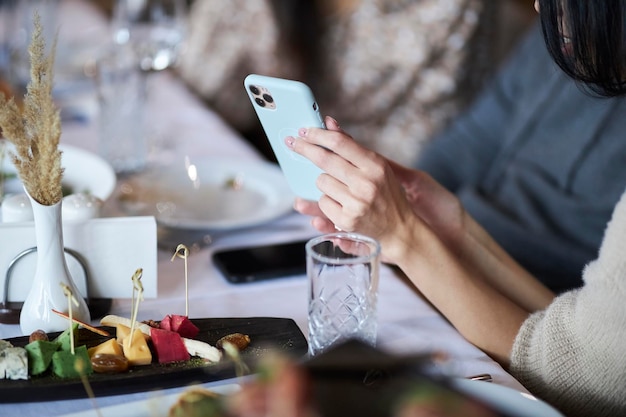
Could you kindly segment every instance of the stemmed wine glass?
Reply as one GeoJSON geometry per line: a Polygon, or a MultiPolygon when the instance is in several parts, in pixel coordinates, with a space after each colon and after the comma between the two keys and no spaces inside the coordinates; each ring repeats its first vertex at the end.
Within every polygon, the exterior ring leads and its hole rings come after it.
{"type": "Polygon", "coordinates": [[[134,50],[142,70],[147,71],[158,71],[163,70],[174,65],[181,51],[186,30],[186,21],[187,9],[185,0],[117,0],[113,16],[112,25],[114,41],[120,45],[130,45],[134,50]]]}
{"type": "MultiPolygon", "coordinates": [[[[187,24],[187,0],[116,0],[111,23],[111,27],[114,44],[120,48],[124,48],[133,52],[138,65],[144,77],[146,96],[145,111],[147,119],[152,112],[151,108],[158,94],[158,89],[152,88],[151,84],[156,85],[162,77],[164,70],[175,66],[184,46],[187,24]]],[[[150,118],[150,123],[145,125],[145,132],[148,151],[146,163],[164,158],[167,154],[166,150],[168,146],[167,131],[172,121],[150,118]]]]}
{"type": "MultiPolygon", "coordinates": [[[[111,23],[113,41],[116,46],[133,52],[138,65],[145,78],[145,122],[149,118],[149,123],[144,125],[144,133],[147,139],[148,153],[144,169],[125,179],[129,181],[138,180],[144,175],[150,177],[150,171],[158,171],[163,167],[181,161],[170,161],[170,153],[166,151],[176,143],[169,139],[177,122],[171,119],[150,117],[152,103],[158,98],[158,88],[150,88],[152,83],[158,83],[161,78],[167,76],[164,70],[175,66],[183,50],[186,36],[188,12],[187,7],[187,0],[116,0],[111,23]]],[[[205,232],[187,236],[180,236],[180,231],[159,226],[159,243],[162,247],[175,239],[179,243],[193,241],[202,246],[207,245],[211,238],[205,232]]],[[[132,186],[124,188],[132,190],[132,186]]]]}

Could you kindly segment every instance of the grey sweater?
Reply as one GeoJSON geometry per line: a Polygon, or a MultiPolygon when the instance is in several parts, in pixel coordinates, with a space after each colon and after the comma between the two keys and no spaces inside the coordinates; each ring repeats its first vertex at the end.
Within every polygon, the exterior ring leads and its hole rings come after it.
{"type": "Polygon", "coordinates": [[[581,272],[585,264],[596,257],[604,228],[626,184],[626,99],[602,99],[587,95],[557,68],[546,51],[539,27],[535,27],[491,84],[466,113],[424,150],[417,165],[458,195],[467,210],[518,261],[553,290],[559,292],[581,285],[581,272]]]}
{"type": "Polygon", "coordinates": [[[607,228],[598,259],[589,264],[584,271],[584,286],[561,295],[544,311],[536,313],[524,322],[515,340],[511,357],[510,372],[533,393],[558,407],[569,417],[626,416],[626,203],[626,192],[618,204],[607,228]]]}

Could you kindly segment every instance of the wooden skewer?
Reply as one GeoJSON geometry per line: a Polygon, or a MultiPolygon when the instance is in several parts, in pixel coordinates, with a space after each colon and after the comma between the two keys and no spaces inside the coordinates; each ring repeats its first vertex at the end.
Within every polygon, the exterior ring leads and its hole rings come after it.
{"type": "MultiPolygon", "coordinates": [[[[102,329],[97,328],[86,323],[73,317],[72,316],[72,321],[76,323],[93,332],[106,337],[110,337],[112,335],[106,331],[102,329]]],[[[52,309],[52,312],[67,319],[70,319],[69,315],[65,313],[52,309]]]]}
{"type": "Polygon", "coordinates": [[[136,318],[138,313],[139,304],[143,299],[143,286],[141,282],[142,272],[143,272],[142,268],[138,268],[133,275],[131,279],[133,283],[133,288],[132,299],[131,324],[129,336],[129,347],[132,346],[133,337],[135,329],[136,318]],[[135,294],[137,295],[135,298],[135,294]]]}
{"type": "Polygon", "coordinates": [[[70,339],[70,350],[72,355],[75,355],[75,346],[74,335],[72,330],[73,320],[73,309],[72,305],[79,306],[78,302],[74,296],[69,286],[62,282],[60,284],[68,300],[69,321],[70,323],[69,329],[70,339]]]}
{"type": "Polygon", "coordinates": [[[187,261],[189,253],[189,249],[183,244],[179,244],[177,247],[175,252],[171,259],[172,263],[176,257],[184,259],[184,267],[185,289],[185,317],[189,317],[188,298],[188,266],[187,261]]]}

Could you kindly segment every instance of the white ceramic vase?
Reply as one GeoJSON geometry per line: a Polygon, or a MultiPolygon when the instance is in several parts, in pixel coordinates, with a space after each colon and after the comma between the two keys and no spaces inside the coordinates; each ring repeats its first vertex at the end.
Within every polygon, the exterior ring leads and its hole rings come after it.
{"type": "Polygon", "coordinates": [[[68,320],[52,312],[52,309],[68,313],[68,300],[60,284],[65,283],[72,291],[79,303],[79,307],[72,305],[72,311],[73,317],[85,322],[90,322],[90,314],[86,303],[73,281],[67,266],[64,252],[62,222],[62,201],[52,205],[42,205],[29,196],[32,206],[36,236],[37,260],[35,276],[30,291],[26,298],[20,314],[20,326],[23,334],[28,335],[39,329],[49,332],[66,330],[69,325],[68,320]]]}

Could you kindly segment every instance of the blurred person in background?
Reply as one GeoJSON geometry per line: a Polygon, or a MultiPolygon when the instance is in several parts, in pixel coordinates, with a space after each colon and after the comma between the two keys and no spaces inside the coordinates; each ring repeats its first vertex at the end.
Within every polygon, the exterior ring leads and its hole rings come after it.
{"type": "Polygon", "coordinates": [[[262,150],[268,158],[274,159],[260,125],[242,86],[245,76],[252,73],[303,81],[311,87],[324,113],[337,115],[348,130],[364,144],[399,162],[408,163],[413,161],[428,138],[441,129],[472,99],[493,64],[492,51],[488,43],[494,27],[494,15],[501,2],[478,0],[329,0],[307,1],[279,0],[194,0],[191,6],[188,44],[178,68],[181,78],[231,125],[262,150]]]}
{"type": "Polygon", "coordinates": [[[541,27],[537,23],[498,74],[465,112],[455,119],[451,126],[427,144],[421,153],[415,167],[427,172],[458,197],[466,209],[493,237],[507,252],[552,290],[558,293],[582,285],[581,271],[585,265],[596,257],[606,224],[626,185],[626,142],[623,138],[626,97],[600,98],[580,89],[576,82],[563,73],[550,57],[541,33],[541,27]]]}

